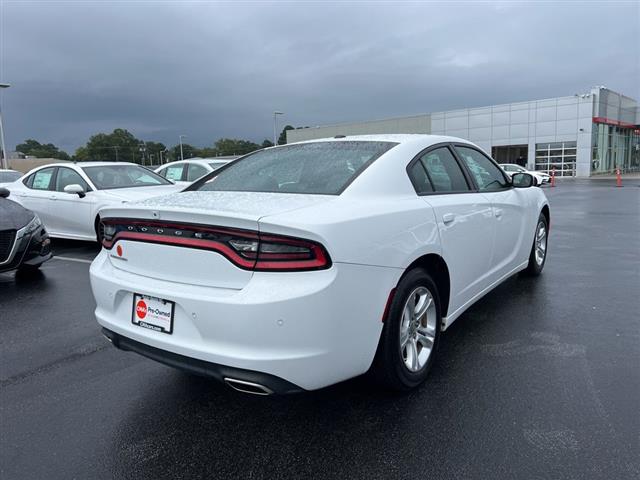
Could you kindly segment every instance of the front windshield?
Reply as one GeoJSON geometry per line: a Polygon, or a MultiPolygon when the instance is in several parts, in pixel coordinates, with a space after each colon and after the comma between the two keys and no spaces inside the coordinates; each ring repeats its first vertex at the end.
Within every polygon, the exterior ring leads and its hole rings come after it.
{"type": "Polygon", "coordinates": [[[100,166],[82,167],[84,171],[98,190],[163,185],[171,185],[171,183],[154,172],[140,166],[135,165],[115,164],[114,165],[100,166]]]}
{"type": "Polygon", "coordinates": [[[6,171],[4,172],[0,172],[0,183],[7,182],[12,182],[20,178],[22,175],[21,173],[12,171],[6,171]]]}
{"type": "Polygon", "coordinates": [[[295,193],[337,195],[356,177],[376,159],[397,144],[390,142],[366,141],[340,141],[338,142],[316,142],[304,144],[298,144],[262,150],[236,161],[194,189],[205,191],[243,191],[277,193],[295,193]]]}

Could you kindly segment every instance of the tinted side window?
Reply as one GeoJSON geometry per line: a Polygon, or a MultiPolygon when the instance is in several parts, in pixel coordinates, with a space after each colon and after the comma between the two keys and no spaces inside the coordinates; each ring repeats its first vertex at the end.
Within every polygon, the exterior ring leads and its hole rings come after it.
{"type": "Polygon", "coordinates": [[[56,191],[60,192],[64,192],[64,188],[69,185],[77,184],[82,186],[86,190],[84,191],[89,191],[90,189],[88,185],[82,177],[75,171],[69,168],[60,167],[57,174],[56,179],[56,191]]]}
{"type": "Polygon", "coordinates": [[[189,164],[187,172],[187,181],[195,181],[203,176],[208,173],[208,170],[204,167],[200,165],[196,164],[189,164]]]}
{"type": "Polygon", "coordinates": [[[423,155],[420,160],[424,166],[435,192],[453,192],[468,191],[469,187],[461,169],[453,155],[447,147],[442,147],[431,151],[423,155]]]}
{"type": "Polygon", "coordinates": [[[510,185],[499,168],[488,158],[480,152],[474,149],[466,147],[462,147],[456,146],[456,150],[469,170],[476,182],[480,191],[494,191],[506,188],[510,185]]]}
{"type": "Polygon", "coordinates": [[[420,161],[418,161],[413,163],[409,168],[408,173],[411,181],[417,193],[420,194],[432,192],[434,191],[423,165],[420,161]]]}
{"type": "Polygon", "coordinates": [[[37,190],[49,190],[52,185],[51,179],[52,179],[55,167],[49,167],[38,171],[34,173],[28,181],[27,184],[28,187],[37,190]]]}

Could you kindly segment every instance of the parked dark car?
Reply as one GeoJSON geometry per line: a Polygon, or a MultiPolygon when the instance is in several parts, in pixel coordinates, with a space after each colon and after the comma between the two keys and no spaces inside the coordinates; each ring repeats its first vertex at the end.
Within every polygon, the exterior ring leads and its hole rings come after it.
{"type": "Polygon", "coordinates": [[[0,272],[15,270],[26,273],[33,272],[39,268],[42,263],[51,258],[50,241],[48,234],[37,215],[18,204],[8,199],[10,192],[5,188],[0,187],[0,272]]]}

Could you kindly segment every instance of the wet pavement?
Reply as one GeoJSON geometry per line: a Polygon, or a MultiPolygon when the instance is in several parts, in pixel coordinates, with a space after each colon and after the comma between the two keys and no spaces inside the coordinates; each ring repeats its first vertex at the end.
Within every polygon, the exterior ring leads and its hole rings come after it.
{"type": "Polygon", "coordinates": [[[98,249],[87,243],[55,241],[54,250],[61,258],[48,262],[36,278],[17,278],[12,274],[0,274],[0,479],[16,479],[297,478],[450,478],[631,479],[640,476],[640,179],[617,189],[614,181],[561,181],[556,188],[545,188],[552,210],[549,257],[543,275],[537,279],[513,277],[465,312],[443,336],[437,361],[425,385],[405,396],[380,392],[360,378],[320,391],[285,397],[257,397],[240,394],[208,380],[190,376],[131,353],[117,351],[101,336],[93,315],[94,304],[88,281],[88,262],[98,249]]]}

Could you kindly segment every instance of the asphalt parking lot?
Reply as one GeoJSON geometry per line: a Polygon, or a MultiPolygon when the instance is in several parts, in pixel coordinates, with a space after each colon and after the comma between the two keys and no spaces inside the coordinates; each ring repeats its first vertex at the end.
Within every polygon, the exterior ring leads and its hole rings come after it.
{"type": "Polygon", "coordinates": [[[438,360],[424,386],[406,396],[380,392],[360,378],[317,392],[281,397],[257,397],[241,394],[205,379],[192,377],[133,354],[116,350],[101,336],[93,315],[94,303],[88,282],[88,264],[98,248],[87,243],[55,241],[56,258],[46,264],[37,278],[17,278],[12,274],[0,274],[0,477],[5,479],[220,478],[453,478],[628,479],[640,477],[640,180],[627,182],[619,189],[612,180],[560,181],[558,187],[545,189],[552,207],[549,255],[544,273],[538,280],[514,276],[472,307],[443,335],[438,360]]]}

